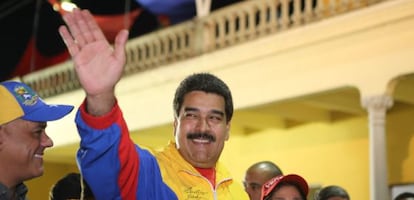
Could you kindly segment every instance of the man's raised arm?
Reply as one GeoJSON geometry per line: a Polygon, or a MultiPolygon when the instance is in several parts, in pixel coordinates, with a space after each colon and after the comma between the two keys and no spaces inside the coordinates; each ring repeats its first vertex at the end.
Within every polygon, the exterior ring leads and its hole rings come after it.
{"type": "Polygon", "coordinates": [[[59,27],[59,32],[63,39],[72,57],[77,75],[81,85],[86,93],[86,108],[88,113],[95,116],[101,116],[109,112],[112,108],[115,102],[115,86],[121,77],[125,63],[125,47],[128,37],[128,30],[121,30],[116,37],[114,47],[109,44],[102,31],[95,21],[91,13],[87,10],[74,9],[73,12],[65,14],[63,17],[67,25],[59,27]]]}

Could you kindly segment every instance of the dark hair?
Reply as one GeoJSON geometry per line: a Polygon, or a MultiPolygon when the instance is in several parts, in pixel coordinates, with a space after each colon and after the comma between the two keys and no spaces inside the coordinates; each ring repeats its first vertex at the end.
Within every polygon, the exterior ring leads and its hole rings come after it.
{"type": "Polygon", "coordinates": [[[225,106],[226,122],[228,122],[231,120],[233,113],[233,105],[232,96],[230,90],[226,84],[222,80],[215,76],[211,74],[207,73],[197,73],[189,76],[182,81],[176,90],[173,102],[173,107],[175,116],[178,117],[182,104],[184,100],[184,96],[190,92],[195,91],[202,91],[208,93],[213,93],[219,95],[223,97],[225,102],[225,106]]]}
{"type": "Polygon", "coordinates": [[[345,189],[339,186],[333,185],[329,186],[327,186],[321,189],[316,195],[316,196],[315,200],[326,200],[332,197],[339,197],[346,198],[347,200],[351,200],[350,199],[349,195],[345,189]]]}
{"type": "Polygon", "coordinates": [[[80,180],[81,182],[81,177],[79,173],[69,173],[64,177],[60,179],[53,185],[49,196],[50,196],[50,200],[58,200],[75,199],[79,199],[81,198],[81,194],[83,191],[83,197],[86,198],[92,198],[94,197],[89,187],[86,182],[82,179],[83,183],[83,189],[80,180]]]}
{"type": "Polygon", "coordinates": [[[414,193],[408,192],[404,192],[396,196],[394,200],[406,200],[404,199],[409,198],[414,197],[414,193]]]}
{"type": "Polygon", "coordinates": [[[298,191],[299,192],[302,199],[302,200],[306,200],[307,198],[304,191],[302,191],[300,186],[295,183],[287,181],[283,181],[285,182],[281,182],[274,188],[273,189],[263,200],[270,200],[275,192],[279,190],[281,187],[288,186],[294,186],[298,191]]]}

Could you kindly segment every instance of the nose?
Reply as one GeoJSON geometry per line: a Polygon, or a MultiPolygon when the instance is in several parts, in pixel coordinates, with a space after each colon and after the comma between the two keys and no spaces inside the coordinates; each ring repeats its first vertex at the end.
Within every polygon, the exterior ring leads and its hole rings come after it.
{"type": "Polygon", "coordinates": [[[197,125],[197,130],[202,133],[207,132],[210,130],[210,125],[207,118],[203,117],[199,119],[197,125]]]}
{"type": "Polygon", "coordinates": [[[47,148],[50,147],[54,146],[53,145],[53,142],[51,138],[44,132],[42,135],[41,140],[41,145],[47,148]]]}

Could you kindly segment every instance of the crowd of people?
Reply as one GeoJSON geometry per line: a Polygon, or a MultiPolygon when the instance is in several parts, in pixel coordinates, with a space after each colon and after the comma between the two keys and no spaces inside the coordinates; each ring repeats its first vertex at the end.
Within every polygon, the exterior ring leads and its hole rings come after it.
{"type": "MultiPolygon", "coordinates": [[[[174,110],[173,124],[174,138],[163,150],[148,150],[134,143],[129,136],[129,130],[115,95],[115,88],[122,75],[125,64],[125,45],[128,38],[128,30],[122,30],[116,35],[113,47],[96,22],[94,16],[87,10],[76,10],[63,16],[66,24],[58,29],[73,60],[79,81],[85,93],[85,99],[77,111],[75,120],[81,140],[77,158],[81,174],[69,174],[56,182],[51,189],[50,198],[54,200],[71,198],[88,199],[185,199],[189,200],[193,199],[260,200],[307,200],[310,189],[305,177],[294,173],[285,174],[274,162],[262,161],[255,163],[246,170],[243,185],[234,180],[230,172],[219,160],[221,154],[230,135],[230,126],[233,114],[233,101],[231,92],[227,84],[215,75],[208,73],[195,73],[185,77],[176,89],[172,102],[174,110]]],[[[0,132],[0,199],[26,199],[27,189],[23,182],[43,175],[43,155],[45,149],[54,146],[45,131],[48,121],[58,120],[71,112],[74,107],[67,105],[48,105],[28,86],[23,83],[12,81],[7,81],[0,84],[1,109],[0,132]]],[[[329,185],[319,190],[314,197],[315,200],[350,200],[350,196],[344,188],[336,185],[329,185]]],[[[407,197],[398,197],[399,200],[407,197]]]]}

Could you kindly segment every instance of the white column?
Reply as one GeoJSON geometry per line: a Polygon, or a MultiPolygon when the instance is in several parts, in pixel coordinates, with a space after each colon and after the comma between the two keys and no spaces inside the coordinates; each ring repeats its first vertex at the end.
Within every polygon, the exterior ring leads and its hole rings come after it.
{"type": "Polygon", "coordinates": [[[196,8],[197,17],[203,17],[209,15],[210,11],[211,4],[211,0],[195,0],[196,8]]]}
{"type": "Polygon", "coordinates": [[[362,98],[362,104],[368,112],[369,120],[369,152],[370,166],[369,170],[370,176],[370,200],[389,200],[390,198],[388,183],[387,161],[386,140],[386,129],[385,125],[386,119],[386,113],[387,109],[391,107],[393,103],[392,97],[385,95],[377,95],[379,96],[374,96],[362,98]]]}

